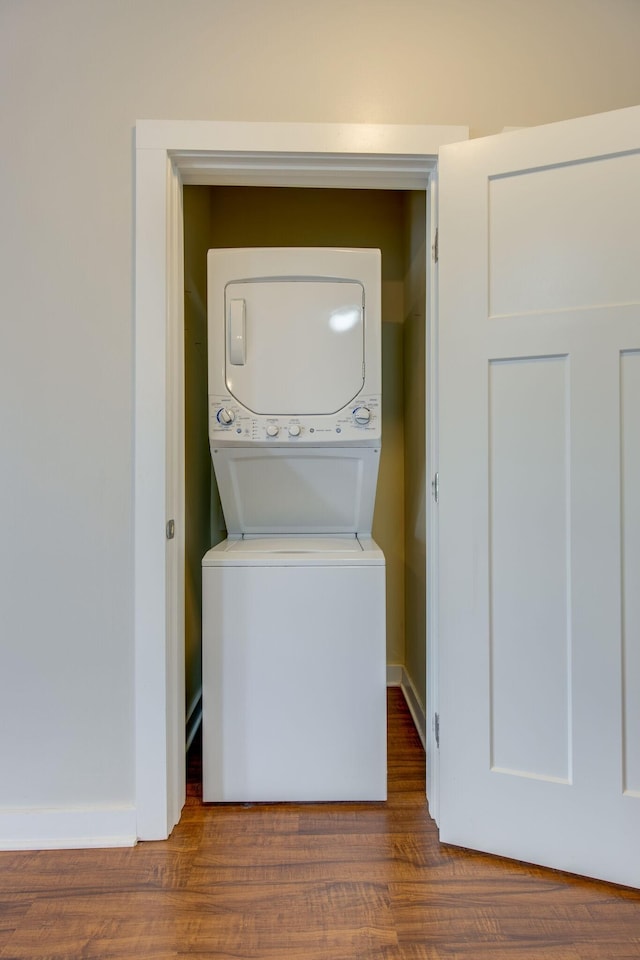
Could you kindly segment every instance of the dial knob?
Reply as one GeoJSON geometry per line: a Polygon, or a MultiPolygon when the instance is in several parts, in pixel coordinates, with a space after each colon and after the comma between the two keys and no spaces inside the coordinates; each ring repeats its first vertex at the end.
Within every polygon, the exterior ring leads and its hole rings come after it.
{"type": "Polygon", "coordinates": [[[235,414],[232,410],[223,407],[218,410],[217,414],[217,418],[220,423],[224,425],[228,425],[232,423],[235,419],[235,414]]]}
{"type": "Polygon", "coordinates": [[[362,407],[357,407],[354,411],[354,418],[355,422],[361,424],[365,424],[369,422],[371,417],[371,413],[370,409],[364,406],[360,406],[362,407]]]}
{"type": "Polygon", "coordinates": [[[301,427],[297,424],[290,424],[288,430],[289,436],[295,437],[299,436],[301,432],[301,427]]]}
{"type": "Polygon", "coordinates": [[[275,437],[279,434],[279,429],[278,425],[274,424],[269,424],[266,429],[266,432],[269,437],[275,437]]]}

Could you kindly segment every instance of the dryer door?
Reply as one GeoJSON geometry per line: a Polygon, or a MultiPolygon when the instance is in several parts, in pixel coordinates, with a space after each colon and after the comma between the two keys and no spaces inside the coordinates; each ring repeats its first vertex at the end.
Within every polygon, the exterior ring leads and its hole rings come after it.
{"type": "Polygon", "coordinates": [[[227,389],[245,407],[257,414],[270,415],[335,414],[356,397],[364,385],[364,289],[360,282],[301,278],[297,279],[251,280],[228,283],[225,288],[225,377],[227,389]]]}

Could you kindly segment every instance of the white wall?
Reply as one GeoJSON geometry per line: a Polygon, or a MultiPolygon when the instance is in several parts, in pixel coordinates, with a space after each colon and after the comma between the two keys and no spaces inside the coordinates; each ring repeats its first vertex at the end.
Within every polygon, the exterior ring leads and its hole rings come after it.
{"type": "Polygon", "coordinates": [[[133,799],[132,460],[132,137],[136,118],[377,122],[470,124],[474,135],[623,106],[640,101],[640,5],[633,0],[395,0],[323,0],[322,4],[289,0],[2,0],[0,7],[0,123],[2,150],[0,281],[0,365],[2,540],[0,579],[0,809],[127,804],[133,799]]]}

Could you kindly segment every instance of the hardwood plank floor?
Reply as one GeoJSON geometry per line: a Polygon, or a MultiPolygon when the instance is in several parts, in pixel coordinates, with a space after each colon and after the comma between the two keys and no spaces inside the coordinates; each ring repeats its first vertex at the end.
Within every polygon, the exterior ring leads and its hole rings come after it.
{"type": "Polygon", "coordinates": [[[543,869],[440,845],[424,799],[424,754],[399,690],[389,690],[389,800],[382,804],[202,805],[197,750],[190,758],[187,804],[181,821],[168,842],[140,844],[132,849],[0,853],[0,959],[5,960],[108,960],[174,960],[181,957],[226,960],[640,960],[640,893],[543,869]]]}

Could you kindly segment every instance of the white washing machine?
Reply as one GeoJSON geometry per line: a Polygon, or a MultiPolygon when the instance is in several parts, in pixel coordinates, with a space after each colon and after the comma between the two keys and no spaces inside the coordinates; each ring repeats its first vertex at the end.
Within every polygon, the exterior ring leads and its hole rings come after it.
{"type": "Polygon", "coordinates": [[[322,248],[210,250],[208,257],[209,429],[211,452],[229,536],[203,558],[203,796],[205,801],[280,801],[377,800],[386,799],[386,673],[384,556],[371,537],[381,437],[380,251],[322,248]]]}

